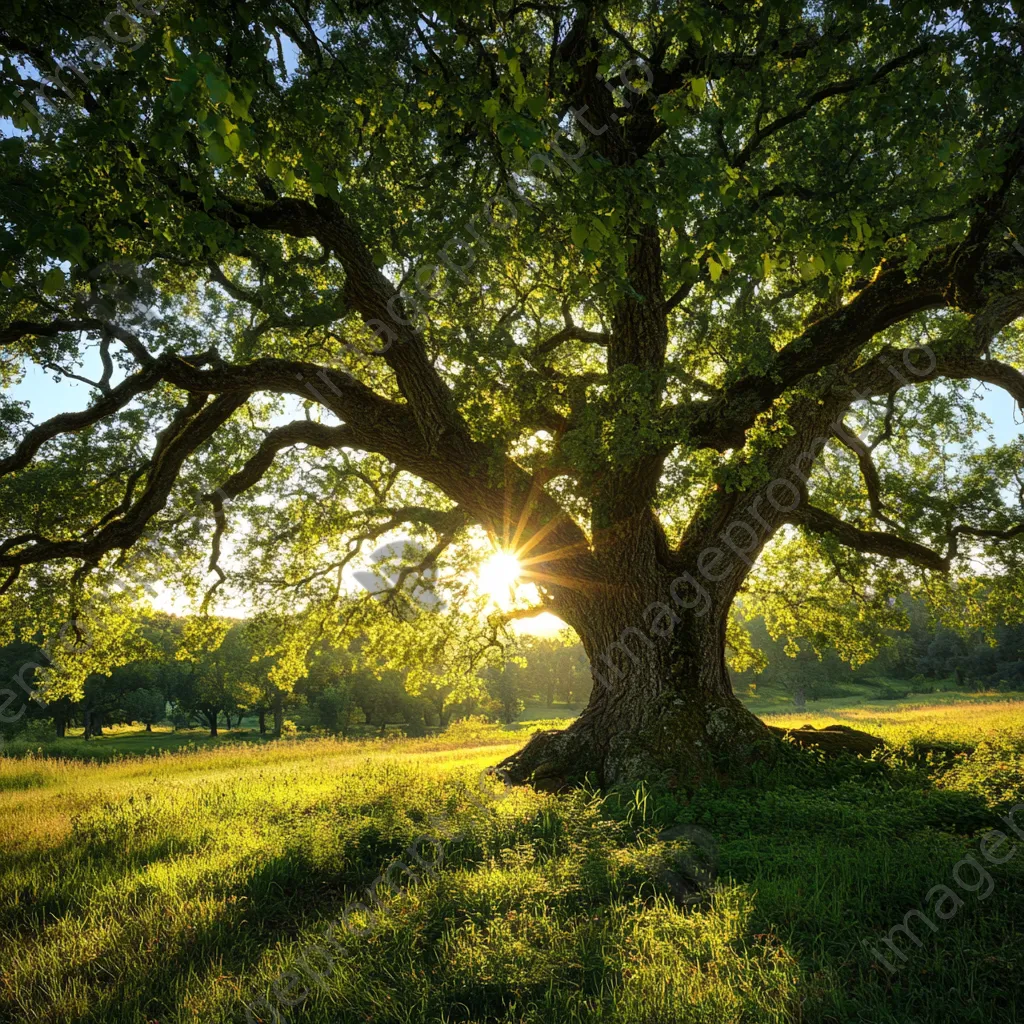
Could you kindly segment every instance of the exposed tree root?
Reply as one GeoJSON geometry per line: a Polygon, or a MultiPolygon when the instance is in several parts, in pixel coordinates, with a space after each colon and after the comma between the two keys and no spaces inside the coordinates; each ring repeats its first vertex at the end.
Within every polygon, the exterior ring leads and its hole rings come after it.
{"type": "Polygon", "coordinates": [[[733,771],[757,761],[772,761],[781,738],[805,747],[820,749],[827,755],[858,754],[867,756],[883,745],[880,739],[865,732],[840,725],[817,729],[809,725],[796,729],[767,727],[743,709],[722,704],[696,719],[690,713],[683,719],[664,721],[644,732],[607,732],[582,718],[567,729],[536,733],[523,748],[496,767],[495,772],[511,784],[529,784],[542,792],[561,792],[587,779],[603,787],[629,781],[659,779],[673,786],[690,787],[729,777],[733,771]]]}
{"type": "Polygon", "coordinates": [[[729,775],[734,769],[771,758],[777,742],[771,732],[736,700],[701,702],[668,701],[664,707],[650,710],[641,722],[618,719],[590,709],[566,730],[539,732],[522,749],[498,765],[495,772],[512,784],[531,784],[542,791],[556,791],[587,779],[603,787],[642,779],[661,780],[672,786],[693,786],[729,775]]]}
{"type": "Polygon", "coordinates": [[[783,738],[788,738],[801,746],[817,748],[832,756],[847,754],[869,755],[875,750],[883,746],[882,740],[866,732],[842,725],[831,725],[819,730],[810,724],[797,729],[788,729],[770,726],[771,732],[783,738]]]}

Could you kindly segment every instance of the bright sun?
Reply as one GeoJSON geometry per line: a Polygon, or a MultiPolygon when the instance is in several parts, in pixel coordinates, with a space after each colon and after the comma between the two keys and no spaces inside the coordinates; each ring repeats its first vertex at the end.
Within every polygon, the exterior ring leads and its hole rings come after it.
{"type": "Polygon", "coordinates": [[[496,551],[479,568],[479,583],[481,591],[488,595],[495,604],[502,608],[508,608],[513,602],[513,589],[522,572],[518,559],[510,552],[496,551]]]}

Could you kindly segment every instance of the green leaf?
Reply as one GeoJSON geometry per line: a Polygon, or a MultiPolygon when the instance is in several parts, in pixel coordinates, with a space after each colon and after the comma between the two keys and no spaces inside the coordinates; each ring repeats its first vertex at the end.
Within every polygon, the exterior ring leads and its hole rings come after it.
{"type": "Polygon", "coordinates": [[[71,224],[65,230],[65,235],[70,243],[76,248],[81,248],[89,242],[90,235],[87,229],[81,224],[71,224]]]}
{"type": "Polygon", "coordinates": [[[183,73],[180,80],[172,83],[167,95],[174,110],[181,110],[186,100],[196,85],[199,76],[197,68],[190,66],[183,73]]]}
{"type": "Polygon", "coordinates": [[[210,71],[206,74],[204,78],[211,100],[215,103],[221,103],[227,100],[230,93],[230,87],[228,82],[217,72],[210,71]]]}
{"type": "Polygon", "coordinates": [[[721,276],[724,267],[713,258],[709,256],[707,263],[709,273],[713,282],[717,282],[721,276]]]}
{"type": "Polygon", "coordinates": [[[575,223],[571,230],[571,237],[574,244],[580,247],[584,247],[589,231],[587,225],[580,223],[575,223]]]}
{"type": "Polygon", "coordinates": [[[671,127],[676,127],[680,125],[684,122],[686,116],[685,111],[677,107],[660,105],[658,106],[657,115],[663,122],[671,127]]]}
{"type": "Polygon", "coordinates": [[[61,268],[56,267],[49,270],[43,279],[42,286],[42,290],[44,294],[50,295],[54,294],[63,289],[66,283],[65,274],[61,268]]]}
{"type": "Polygon", "coordinates": [[[224,141],[218,136],[211,136],[208,145],[208,152],[211,160],[216,164],[225,164],[231,162],[233,158],[232,152],[228,149],[224,141]]]}

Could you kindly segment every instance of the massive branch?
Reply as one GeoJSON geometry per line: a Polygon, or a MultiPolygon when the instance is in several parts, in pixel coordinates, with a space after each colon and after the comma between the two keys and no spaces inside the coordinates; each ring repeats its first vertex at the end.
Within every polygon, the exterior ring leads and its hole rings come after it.
{"type": "Polygon", "coordinates": [[[907,540],[890,533],[860,529],[813,505],[804,504],[790,514],[789,521],[815,533],[831,535],[843,545],[865,553],[906,561],[924,568],[942,572],[948,571],[950,559],[915,541],[907,540]]]}
{"type": "Polygon", "coordinates": [[[404,299],[378,268],[357,229],[331,200],[318,196],[315,205],[300,200],[288,198],[261,205],[226,197],[224,217],[239,228],[248,223],[266,230],[277,230],[296,237],[313,237],[339,260],[346,273],[344,299],[380,339],[383,356],[395,373],[399,387],[415,417],[419,430],[432,450],[447,442],[466,443],[469,435],[451,392],[429,359],[422,334],[415,328],[404,299]]]}

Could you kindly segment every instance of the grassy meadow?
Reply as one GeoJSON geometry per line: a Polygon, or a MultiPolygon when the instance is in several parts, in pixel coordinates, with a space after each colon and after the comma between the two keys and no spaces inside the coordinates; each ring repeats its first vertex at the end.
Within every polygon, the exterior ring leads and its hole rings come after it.
{"type": "Polygon", "coordinates": [[[991,882],[958,891],[963,905],[933,931],[919,926],[920,946],[896,937],[907,958],[891,972],[871,951],[935,885],[951,885],[956,865],[1024,794],[1024,703],[1001,694],[765,715],[772,724],[849,724],[887,739],[881,757],[827,761],[798,748],[742,786],[672,794],[648,787],[605,795],[504,790],[480,774],[524,742],[526,731],[462,722],[438,737],[386,741],[284,740],[135,733],[6,749],[0,771],[0,1022],[171,1024],[255,1021],[354,1022],[620,1022],[624,1024],[817,1022],[891,1024],[1024,1019],[1024,854],[987,868],[991,882]],[[665,865],[684,863],[692,837],[659,839],[662,829],[696,825],[714,839],[714,881],[682,899],[666,880],[665,865]]]}

